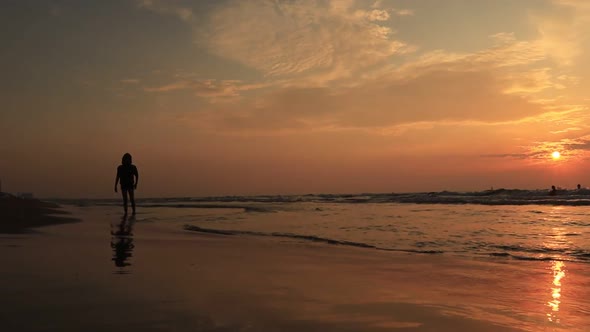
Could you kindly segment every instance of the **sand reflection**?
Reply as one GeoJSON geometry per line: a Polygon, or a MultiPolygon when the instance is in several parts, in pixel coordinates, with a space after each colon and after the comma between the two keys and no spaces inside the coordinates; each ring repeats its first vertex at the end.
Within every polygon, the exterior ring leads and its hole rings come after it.
{"type": "Polygon", "coordinates": [[[134,216],[128,218],[125,216],[119,221],[111,224],[111,247],[113,251],[113,255],[112,260],[118,269],[113,273],[118,274],[127,274],[131,272],[124,268],[131,266],[130,258],[132,257],[132,252],[134,248],[132,231],[135,220],[134,216]]]}
{"type": "Polygon", "coordinates": [[[552,264],[551,269],[553,273],[553,278],[551,286],[551,296],[552,300],[547,303],[550,309],[549,313],[547,313],[548,321],[556,323],[561,323],[558,314],[560,309],[561,297],[561,293],[562,279],[566,276],[565,269],[565,263],[561,261],[553,261],[552,264]]]}

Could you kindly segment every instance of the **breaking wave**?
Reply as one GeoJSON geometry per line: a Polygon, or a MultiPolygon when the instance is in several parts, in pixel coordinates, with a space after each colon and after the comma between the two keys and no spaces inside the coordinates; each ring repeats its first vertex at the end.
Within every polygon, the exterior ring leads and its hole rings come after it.
{"type": "MultiPolygon", "coordinates": [[[[323,194],[289,195],[235,196],[157,198],[146,198],[139,200],[138,206],[147,207],[204,208],[239,208],[251,212],[272,212],[267,209],[249,205],[244,203],[289,203],[304,202],[327,203],[347,203],[351,204],[368,203],[403,203],[426,204],[468,204],[491,205],[537,205],[590,206],[590,189],[570,190],[557,190],[556,195],[549,195],[549,190],[502,189],[473,192],[455,192],[451,191],[408,193],[374,193],[352,194],[323,194]]],[[[52,201],[80,206],[95,205],[110,205],[119,204],[119,199],[103,199],[93,200],[87,199],[67,200],[61,199],[52,201]]]]}

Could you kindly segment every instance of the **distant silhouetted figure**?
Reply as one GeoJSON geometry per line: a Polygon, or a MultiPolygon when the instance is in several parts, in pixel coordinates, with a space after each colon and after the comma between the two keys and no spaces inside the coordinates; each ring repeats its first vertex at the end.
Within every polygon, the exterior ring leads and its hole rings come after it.
{"type": "Polygon", "coordinates": [[[578,191],[579,190],[581,189],[581,185],[579,183],[577,186],[578,191]]]}
{"type": "Polygon", "coordinates": [[[128,209],[128,195],[131,201],[132,209],[133,216],[136,213],[134,197],[134,190],[137,189],[137,185],[139,178],[138,171],[135,165],[132,164],[132,157],[129,153],[125,153],[122,158],[122,163],[117,169],[117,173],[115,183],[115,192],[117,192],[117,186],[120,181],[124,207],[125,215],[127,215],[128,209]]]}
{"type": "Polygon", "coordinates": [[[551,191],[550,190],[549,195],[553,195],[552,196],[556,195],[557,191],[555,186],[553,185],[552,184],[551,191]]]}

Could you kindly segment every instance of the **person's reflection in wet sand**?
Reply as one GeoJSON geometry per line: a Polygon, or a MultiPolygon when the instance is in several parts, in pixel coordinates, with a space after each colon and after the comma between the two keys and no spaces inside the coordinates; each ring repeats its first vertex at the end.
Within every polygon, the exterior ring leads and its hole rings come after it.
{"type": "Polygon", "coordinates": [[[127,274],[131,272],[123,269],[132,264],[128,261],[132,256],[132,252],[134,247],[132,229],[135,222],[135,217],[133,216],[127,218],[127,216],[123,216],[120,222],[111,223],[111,247],[113,250],[113,255],[112,260],[118,269],[113,273],[120,274],[127,274]]]}

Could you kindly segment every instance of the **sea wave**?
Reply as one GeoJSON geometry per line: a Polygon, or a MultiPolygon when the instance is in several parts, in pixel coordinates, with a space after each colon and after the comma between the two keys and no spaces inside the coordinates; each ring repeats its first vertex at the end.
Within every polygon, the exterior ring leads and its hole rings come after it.
{"type": "Polygon", "coordinates": [[[566,249],[562,249],[545,247],[528,247],[521,245],[503,245],[484,243],[480,243],[474,246],[467,246],[460,250],[448,248],[450,251],[425,248],[419,241],[416,245],[416,248],[399,248],[383,247],[367,243],[336,239],[311,235],[298,234],[290,233],[219,229],[205,228],[187,224],[183,228],[188,231],[233,236],[253,236],[286,238],[332,245],[346,246],[383,251],[423,254],[436,254],[455,253],[459,252],[464,253],[468,252],[472,254],[489,256],[501,258],[508,258],[526,261],[544,261],[555,260],[585,262],[590,262],[590,251],[572,248],[566,249]],[[490,252],[489,249],[498,250],[490,252]]]}
{"type": "MultiPolygon", "coordinates": [[[[554,195],[550,195],[548,190],[501,189],[467,192],[444,191],[436,192],[401,193],[373,193],[351,194],[323,194],[289,195],[230,196],[158,198],[145,198],[138,200],[138,206],[151,207],[202,208],[240,208],[253,212],[270,212],[265,208],[251,206],[244,203],[296,203],[301,202],[358,204],[367,203],[402,203],[425,204],[467,204],[490,205],[537,205],[590,206],[590,189],[570,190],[557,190],[554,195]]],[[[119,200],[111,199],[87,199],[65,200],[51,200],[56,202],[81,206],[96,205],[107,205],[120,204],[119,200]]],[[[532,210],[531,214],[540,212],[532,210]]]]}
{"type": "Polygon", "coordinates": [[[485,251],[490,248],[501,250],[498,251],[484,253],[489,256],[500,257],[507,257],[519,260],[536,260],[540,261],[555,260],[586,262],[590,262],[590,251],[578,248],[552,248],[543,246],[541,247],[528,247],[521,245],[482,245],[477,248],[471,248],[477,251],[485,251]]]}
{"type": "Polygon", "coordinates": [[[272,232],[247,231],[239,230],[227,230],[204,228],[192,225],[185,225],[184,229],[188,231],[213,234],[226,235],[244,235],[251,236],[274,237],[287,238],[315,242],[332,245],[348,246],[386,251],[406,252],[410,253],[433,254],[441,254],[445,251],[435,250],[404,249],[384,248],[369,244],[360,242],[356,242],[343,240],[339,240],[328,238],[311,235],[306,235],[290,233],[272,232]]]}
{"type": "Polygon", "coordinates": [[[518,255],[507,253],[490,253],[487,255],[495,257],[508,258],[517,260],[528,261],[551,261],[555,260],[566,261],[573,261],[569,259],[568,259],[552,257],[548,256],[530,256],[518,255]]]}
{"type": "Polygon", "coordinates": [[[225,235],[246,235],[257,236],[278,237],[282,237],[323,243],[335,245],[341,245],[358,247],[378,249],[377,247],[366,243],[348,241],[338,240],[321,237],[310,235],[303,235],[290,233],[270,232],[247,231],[239,230],[225,230],[204,228],[192,225],[185,225],[184,229],[189,231],[225,235]]]}
{"type": "Polygon", "coordinates": [[[213,209],[236,209],[241,210],[245,212],[274,212],[276,211],[268,207],[257,206],[241,205],[219,204],[141,204],[140,207],[151,207],[180,208],[190,208],[213,209]]]}

